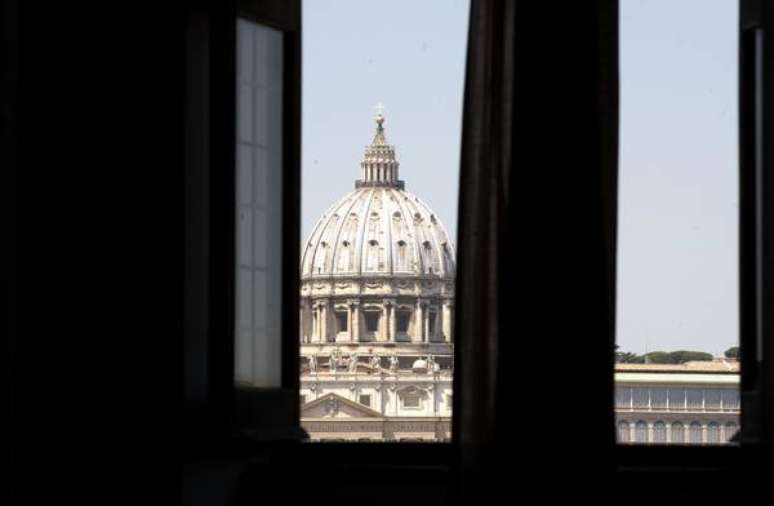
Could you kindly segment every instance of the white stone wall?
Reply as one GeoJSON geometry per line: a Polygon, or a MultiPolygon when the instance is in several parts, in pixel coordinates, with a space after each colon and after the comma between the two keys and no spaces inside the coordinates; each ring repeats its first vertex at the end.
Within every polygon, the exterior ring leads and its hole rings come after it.
{"type": "Polygon", "coordinates": [[[450,417],[452,388],[451,377],[435,380],[431,378],[420,380],[400,378],[396,381],[387,380],[365,381],[341,377],[337,379],[322,377],[315,379],[308,377],[302,379],[300,392],[307,404],[330,393],[360,404],[360,395],[369,395],[371,402],[369,408],[386,417],[450,417]],[[404,398],[414,392],[420,395],[420,407],[408,407],[404,405],[404,398]]]}

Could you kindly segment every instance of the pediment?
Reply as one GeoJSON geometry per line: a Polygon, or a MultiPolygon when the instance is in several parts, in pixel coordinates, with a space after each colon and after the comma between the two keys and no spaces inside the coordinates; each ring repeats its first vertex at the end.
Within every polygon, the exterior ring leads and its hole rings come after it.
{"type": "Polygon", "coordinates": [[[301,418],[378,418],[382,417],[381,413],[358,403],[340,396],[334,393],[329,393],[302,406],[301,413],[301,418]]]}

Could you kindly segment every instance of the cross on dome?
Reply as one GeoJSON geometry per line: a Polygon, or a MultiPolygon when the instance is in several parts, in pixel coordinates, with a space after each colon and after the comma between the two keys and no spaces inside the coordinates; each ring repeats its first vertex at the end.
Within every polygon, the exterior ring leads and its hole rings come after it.
{"type": "Polygon", "coordinates": [[[384,105],[380,102],[375,106],[376,112],[375,120],[377,128],[371,144],[366,146],[364,155],[360,165],[361,170],[360,179],[356,181],[356,187],[367,186],[385,186],[403,188],[404,184],[398,177],[399,164],[395,157],[395,148],[387,143],[384,128],[384,105]]]}

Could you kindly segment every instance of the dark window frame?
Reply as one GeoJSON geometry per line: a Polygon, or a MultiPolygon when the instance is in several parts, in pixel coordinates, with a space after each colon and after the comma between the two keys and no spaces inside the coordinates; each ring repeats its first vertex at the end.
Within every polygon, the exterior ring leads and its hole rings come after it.
{"type": "MultiPolygon", "coordinates": [[[[742,473],[748,478],[763,472],[756,467],[771,450],[774,437],[774,294],[774,269],[765,268],[774,264],[774,177],[765,177],[774,173],[774,143],[770,133],[774,125],[774,74],[774,61],[763,61],[762,54],[774,54],[774,6],[758,0],[739,0],[739,182],[739,336],[741,353],[740,390],[741,401],[740,432],[741,439],[739,445],[717,446],[680,446],[616,445],[615,457],[618,473],[623,479],[618,486],[621,490],[633,485],[645,472],[670,477],[679,475],[687,491],[716,476],[724,476],[727,472],[742,473]]],[[[689,425],[683,425],[684,437],[689,440],[689,425]]]]}
{"type": "MultiPolygon", "coordinates": [[[[184,401],[187,440],[193,454],[216,445],[232,447],[235,433],[247,444],[296,443],[306,435],[300,427],[300,352],[298,344],[299,262],[288,262],[283,267],[281,388],[254,388],[249,391],[234,386],[234,293],[236,154],[235,150],[236,98],[236,22],[238,17],[283,31],[283,185],[282,192],[283,226],[282,251],[300,251],[301,36],[301,0],[203,0],[188,12],[188,25],[186,117],[190,126],[185,141],[187,194],[186,205],[188,245],[196,259],[186,263],[187,322],[184,341],[184,370],[206,370],[206,376],[196,384],[192,375],[184,381],[185,388],[197,390],[184,401]]],[[[334,454],[336,460],[394,466],[410,462],[421,465],[447,465],[453,458],[449,442],[364,445],[354,442],[332,441],[324,445],[305,443],[293,447],[311,461],[330,462],[334,454]]]]}
{"type": "MultiPolygon", "coordinates": [[[[208,372],[203,383],[185,379],[187,424],[198,431],[203,423],[214,439],[229,439],[237,416],[231,411],[237,396],[233,382],[233,340],[222,339],[223,332],[233,337],[234,235],[234,171],[222,167],[234,168],[235,94],[235,31],[237,15],[285,31],[285,89],[283,137],[285,144],[283,159],[287,179],[283,186],[284,222],[296,225],[283,227],[283,249],[298,252],[300,241],[300,119],[301,81],[300,58],[301,40],[300,1],[271,0],[266,2],[234,0],[205,4],[200,11],[194,9],[188,19],[189,33],[198,29],[207,30],[207,47],[187,48],[189,68],[186,110],[190,131],[186,132],[186,177],[189,192],[206,192],[206,202],[187,199],[187,216],[206,231],[193,238],[193,248],[209,258],[202,264],[187,260],[187,310],[202,310],[205,318],[186,322],[185,368],[203,368],[208,372]],[[206,330],[203,335],[192,328],[203,325],[206,330]],[[198,141],[208,149],[193,149],[198,141]],[[203,153],[206,158],[202,163],[195,162],[203,153]]],[[[769,337],[774,324],[774,269],[761,269],[774,263],[774,232],[756,236],[756,230],[773,230],[774,220],[774,178],[756,179],[754,153],[764,156],[758,170],[774,175],[774,149],[770,142],[756,141],[756,124],[766,132],[774,128],[774,100],[766,100],[760,115],[755,110],[754,64],[757,44],[765,45],[767,54],[774,54],[774,9],[754,0],[740,0],[740,203],[740,343],[742,350],[742,431],[760,429],[738,447],[672,447],[617,445],[613,457],[624,487],[628,477],[647,471],[663,472],[679,465],[681,469],[715,472],[738,468],[769,449],[774,435],[774,343],[761,343],[752,322],[760,321],[769,337]],[[757,32],[773,34],[756,42],[757,32]],[[748,352],[761,347],[760,355],[748,352]],[[755,263],[762,256],[768,261],[755,263]]],[[[289,262],[284,273],[282,390],[264,393],[260,400],[289,406],[289,415],[297,426],[299,417],[298,300],[298,262],[289,262]]],[[[359,445],[355,443],[331,443],[327,445],[303,445],[323,461],[346,454],[349,462],[372,462],[376,451],[386,456],[386,462],[449,464],[454,451],[450,443],[386,445],[359,445]]],[[[765,63],[761,90],[768,99],[774,84],[774,63],[765,63]]],[[[610,436],[615,437],[616,425],[610,424],[610,436]]],[[[611,396],[610,409],[616,404],[611,396]]]]}

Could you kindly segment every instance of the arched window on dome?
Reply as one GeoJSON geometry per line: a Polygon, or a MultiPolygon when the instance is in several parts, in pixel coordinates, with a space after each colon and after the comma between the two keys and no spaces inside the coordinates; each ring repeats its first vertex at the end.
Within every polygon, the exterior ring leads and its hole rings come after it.
{"type": "Polygon", "coordinates": [[[376,240],[372,239],[368,243],[366,254],[366,271],[375,271],[379,269],[380,263],[380,254],[379,245],[376,240]]]}
{"type": "Polygon", "coordinates": [[[319,274],[325,271],[326,269],[328,254],[329,250],[327,242],[321,242],[315,256],[314,271],[315,274],[319,274]]]}
{"type": "Polygon", "coordinates": [[[396,263],[395,270],[404,271],[409,271],[408,250],[407,243],[402,240],[398,240],[396,248],[396,263]]]}
{"type": "Polygon", "coordinates": [[[338,252],[338,259],[336,271],[340,272],[347,272],[352,271],[352,262],[353,250],[350,242],[345,240],[342,243],[338,252]]]}
{"type": "Polygon", "coordinates": [[[443,258],[445,266],[447,272],[453,272],[453,267],[454,263],[453,260],[450,245],[446,242],[444,242],[440,245],[442,246],[443,258]]]}
{"type": "Polygon", "coordinates": [[[432,246],[430,241],[426,240],[422,242],[421,252],[422,256],[423,264],[425,268],[425,272],[433,274],[433,270],[434,263],[433,259],[432,246]]]}

